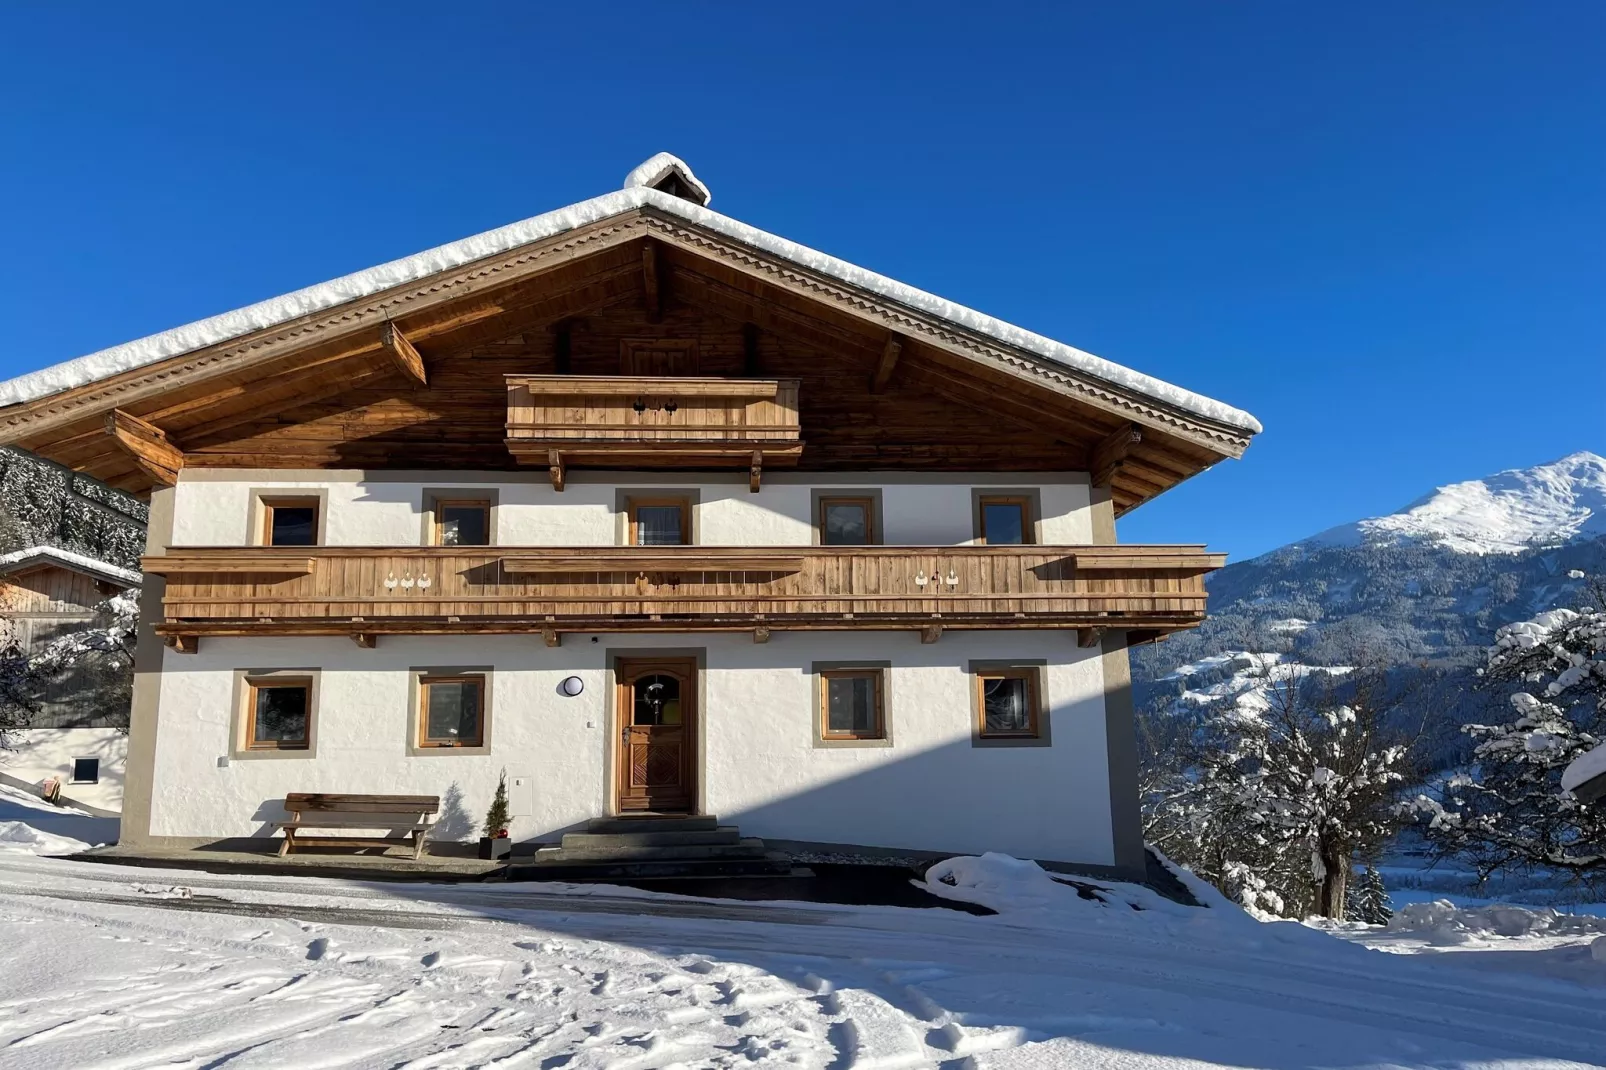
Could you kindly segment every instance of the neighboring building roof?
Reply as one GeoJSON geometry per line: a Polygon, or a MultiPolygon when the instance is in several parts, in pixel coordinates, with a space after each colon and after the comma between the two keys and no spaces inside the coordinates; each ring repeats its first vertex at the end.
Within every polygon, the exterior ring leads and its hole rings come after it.
{"type": "Polygon", "coordinates": [[[1585,753],[1571,763],[1563,773],[1562,782],[1563,789],[1571,792],[1585,803],[1594,803],[1606,796],[1606,745],[1601,745],[1585,753]]]}
{"type": "Polygon", "coordinates": [[[0,383],[0,407],[28,402],[239,337],[415,281],[648,205],[802,268],[840,282],[1177,409],[1250,434],[1261,432],[1261,424],[1246,412],[1010,324],[711,211],[692,200],[653,187],[675,182],[706,202],[710,192],[677,157],[661,152],[631,172],[624,189],[320,284],[71,360],[0,383]]]}
{"type": "Polygon", "coordinates": [[[38,565],[56,565],[126,588],[139,587],[143,579],[139,572],[113,565],[88,556],[48,545],[39,545],[0,555],[0,576],[11,575],[38,565]]]}

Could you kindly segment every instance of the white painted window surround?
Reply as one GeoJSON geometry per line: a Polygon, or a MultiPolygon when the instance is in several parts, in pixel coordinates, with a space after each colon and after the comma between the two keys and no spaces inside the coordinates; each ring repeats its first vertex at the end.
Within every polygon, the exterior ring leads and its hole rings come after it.
{"type": "Polygon", "coordinates": [[[541,474],[421,472],[403,478],[365,478],[363,472],[319,472],[316,479],[285,478],[273,472],[185,471],[176,490],[173,546],[239,546],[249,544],[253,492],[268,486],[284,492],[321,491],[328,497],[323,536],[327,545],[402,546],[421,544],[426,491],[460,487],[473,492],[494,491],[497,499],[495,545],[566,546],[614,545],[618,540],[617,493],[620,489],[687,488],[697,491],[697,540],[704,545],[790,546],[813,543],[813,491],[879,490],[882,501],[882,541],[889,545],[960,545],[974,541],[974,489],[1034,490],[1040,503],[1039,542],[1050,545],[1077,545],[1092,542],[1090,490],[1085,473],[1037,474],[954,473],[936,477],[901,477],[887,473],[769,474],[760,493],[750,493],[743,479],[684,476],[591,475],[570,481],[563,493],[554,492],[541,474]]]}

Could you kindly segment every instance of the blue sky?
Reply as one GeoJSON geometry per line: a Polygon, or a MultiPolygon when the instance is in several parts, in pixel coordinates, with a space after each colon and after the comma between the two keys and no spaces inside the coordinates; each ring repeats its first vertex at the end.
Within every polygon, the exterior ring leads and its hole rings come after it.
{"type": "Polygon", "coordinates": [[[662,148],[683,155],[713,188],[717,210],[1254,412],[1268,428],[1247,453],[1133,513],[1121,524],[1122,541],[1205,541],[1239,559],[1349,519],[1390,511],[1438,484],[1606,447],[1606,63],[1606,6],[1592,2],[1308,5],[1243,1],[1230,4],[922,5],[545,5],[191,5],[153,10],[43,3],[0,13],[0,190],[2,375],[14,375],[614,189],[631,166],[662,148]]]}

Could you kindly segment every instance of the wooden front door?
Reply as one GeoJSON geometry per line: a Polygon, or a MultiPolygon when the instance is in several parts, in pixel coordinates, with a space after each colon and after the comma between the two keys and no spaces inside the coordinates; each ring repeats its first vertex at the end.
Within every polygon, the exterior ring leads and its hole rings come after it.
{"type": "Polygon", "coordinates": [[[620,812],[692,812],[695,804],[695,764],[697,672],[694,658],[656,658],[652,659],[620,659],[617,666],[616,722],[621,744],[618,751],[618,804],[620,812]]]}

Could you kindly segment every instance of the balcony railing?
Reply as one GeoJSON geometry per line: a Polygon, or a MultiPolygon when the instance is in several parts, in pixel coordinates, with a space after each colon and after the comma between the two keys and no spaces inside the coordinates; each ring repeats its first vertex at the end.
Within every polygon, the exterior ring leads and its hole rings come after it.
{"type": "Polygon", "coordinates": [[[521,462],[549,465],[555,486],[562,489],[564,468],[570,465],[618,467],[749,467],[755,491],[764,465],[796,465],[801,451],[797,380],[507,375],[508,401],[506,440],[509,451],[521,462]]]}
{"type": "Polygon", "coordinates": [[[396,633],[541,633],[554,645],[563,632],[752,630],[762,640],[773,629],[917,629],[931,642],[946,628],[1064,628],[1129,630],[1139,641],[1202,622],[1206,604],[1204,576],[1226,560],[1197,546],[1120,546],[628,547],[181,548],[143,561],[146,572],[167,577],[160,630],[182,648],[201,635],[350,634],[361,639],[396,633]]]}

